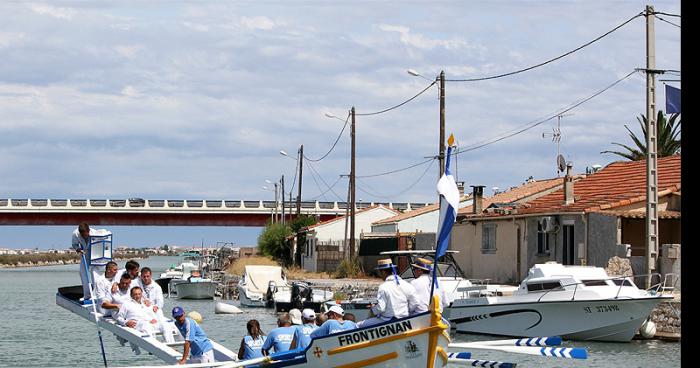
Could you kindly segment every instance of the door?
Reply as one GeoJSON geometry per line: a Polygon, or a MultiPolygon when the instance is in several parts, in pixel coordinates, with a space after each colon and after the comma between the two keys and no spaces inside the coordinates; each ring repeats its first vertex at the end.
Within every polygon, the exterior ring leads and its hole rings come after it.
{"type": "Polygon", "coordinates": [[[565,225],[562,227],[563,231],[563,265],[575,265],[575,252],[574,225],[565,225]]]}

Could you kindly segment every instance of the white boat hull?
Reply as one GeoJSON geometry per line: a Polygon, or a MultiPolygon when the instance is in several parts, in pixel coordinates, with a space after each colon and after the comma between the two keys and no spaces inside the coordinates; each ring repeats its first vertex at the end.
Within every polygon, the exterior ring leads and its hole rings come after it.
{"type": "Polygon", "coordinates": [[[263,308],[266,307],[266,302],[263,298],[263,294],[257,295],[252,295],[254,296],[249,295],[249,291],[240,284],[238,287],[238,294],[240,305],[244,307],[259,307],[263,308]]]}
{"type": "Polygon", "coordinates": [[[178,299],[213,299],[216,291],[216,283],[208,281],[202,282],[189,282],[186,281],[182,282],[178,282],[171,285],[172,290],[176,293],[178,299]]]}
{"type": "Polygon", "coordinates": [[[450,320],[459,332],[480,333],[497,335],[523,337],[556,336],[572,340],[587,340],[629,342],[652,310],[664,297],[644,297],[646,298],[626,299],[571,300],[513,303],[475,304],[481,302],[485,302],[488,298],[481,298],[470,300],[455,301],[450,308],[450,320]]]}

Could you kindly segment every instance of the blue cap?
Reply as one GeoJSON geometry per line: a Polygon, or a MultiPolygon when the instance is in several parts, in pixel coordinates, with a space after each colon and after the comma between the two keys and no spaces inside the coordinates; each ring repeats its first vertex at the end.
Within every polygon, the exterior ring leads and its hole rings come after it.
{"type": "Polygon", "coordinates": [[[184,315],[184,311],[181,307],[177,306],[172,309],[172,316],[176,318],[181,316],[184,315]]]}

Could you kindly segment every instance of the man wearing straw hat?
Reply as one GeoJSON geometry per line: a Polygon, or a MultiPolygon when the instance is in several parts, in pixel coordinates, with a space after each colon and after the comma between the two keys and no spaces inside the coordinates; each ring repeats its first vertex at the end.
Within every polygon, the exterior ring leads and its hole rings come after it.
{"type": "MultiPolygon", "coordinates": [[[[413,270],[416,277],[410,284],[416,289],[416,298],[418,302],[413,310],[409,310],[410,314],[415,314],[428,311],[431,300],[430,299],[430,295],[432,278],[430,275],[433,266],[433,262],[424,258],[416,258],[415,263],[412,263],[413,270]]],[[[440,285],[436,285],[434,291],[440,298],[440,309],[441,311],[449,305],[449,300],[445,288],[440,285]]]]}
{"type": "Polygon", "coordinates": [[[403,318],[409,316],[409,310],[414,309],[418,302],[416,298],[416,291],[413,286],[399,277],[396,273],[395,267],[390,259],[380,259],[376,268],[385,280],[378,288],[377,303],[370,310],[370,318],[357,323],[358,327],[364,327],[374,325],[394,319],[403,318]]]}

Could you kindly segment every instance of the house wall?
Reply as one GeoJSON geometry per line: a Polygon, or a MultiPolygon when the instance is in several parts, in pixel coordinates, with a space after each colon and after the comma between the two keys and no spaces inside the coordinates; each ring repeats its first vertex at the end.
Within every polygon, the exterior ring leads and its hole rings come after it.
{"type": "Polygon", "coordinates": [[[451,237],[450,249],[459,251],[454,257],[460,267],[465,273],[468,278],[491,279],[491,283],[513,283],[517,281],[517,251],[516,247],[517,241],[517,225],[511,218],[506,220],[467,222],[454,225],[451,237]],[[496,251],[487,253],[482,251],[482,228],[484,224],[496,224],[496,251]]]}
{"type": "Polygon", "coordinates": [[[390,223],[388,224],[372,225],[371,230],[371,232],[380,233],[393,233],[397,232],[397,227],[398,229],[397,223],[390,223]]]}
{"type": "Polygon", "coordinates": [[[596,213],[590,213],[586,215],[588,222],[588,250],[587,255],[588,257],[587,264],[592,266],[607,267],[608,260],[612,257],[618,255],[617,225],[617,217],[613,216],[596,213]]]}

